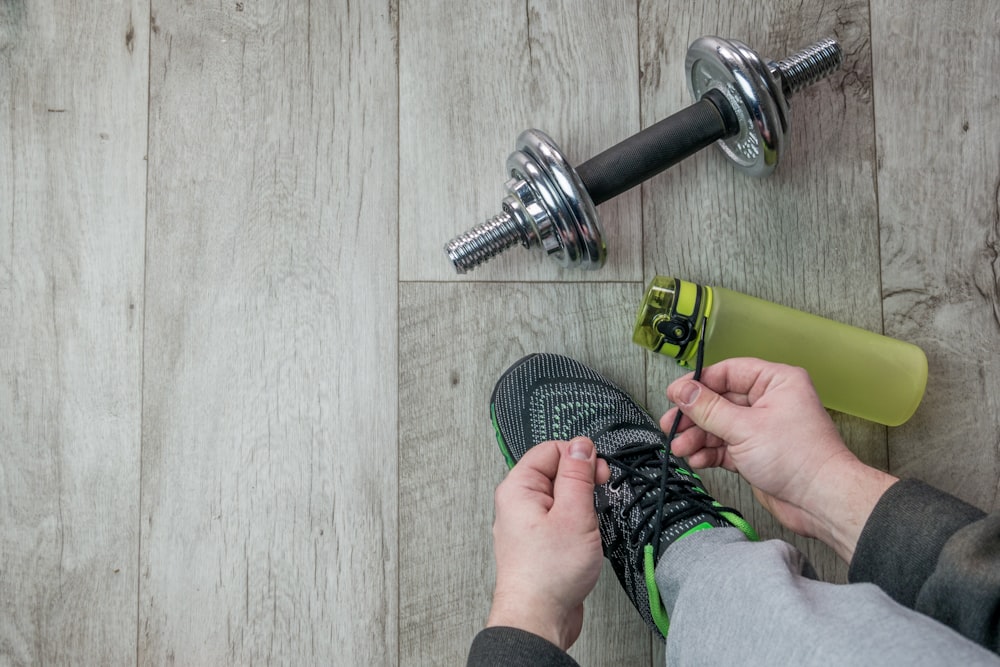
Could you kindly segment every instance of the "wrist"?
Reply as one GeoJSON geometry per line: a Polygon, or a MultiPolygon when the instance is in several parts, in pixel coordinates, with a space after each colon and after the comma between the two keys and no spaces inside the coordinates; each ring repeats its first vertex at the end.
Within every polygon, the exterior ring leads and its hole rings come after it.
{"type": "Polygon", "coordinates": [[[543,638],[565,651],[573,642],[567,625],[568,613],[553,608],[551,604],[532,595],[526,595],[513,592],[504,592],[498,589],[494,594],[493,601],[485,627],[511,627],[529,632],[543,638]]]}
{"type": "Polygon", "coordinates": [[[862,531],[875,506],[887,489],[899,480],[895,476],[867,465],[852,455],[839,460],[830,462],[812,483],[806,512],[813,518],[813,536],[830,546],[845,562],[850,563],[862,531]]]}

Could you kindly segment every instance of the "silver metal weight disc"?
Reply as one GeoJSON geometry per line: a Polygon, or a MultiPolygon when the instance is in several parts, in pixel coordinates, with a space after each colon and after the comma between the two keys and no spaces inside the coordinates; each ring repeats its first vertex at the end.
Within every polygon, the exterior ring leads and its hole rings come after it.
{"type": "Polygon", "coordinates": [[[739,120],[740,130],[736,135],[717,142],[721,150],[740,167],[756,177],[770,174],[783,154],[788,126],[788,108],[780,83],[776,81],[768,68],[750,48],[741,42],[714,37],[701,37],[691,44],[686,57],[685,68],[690,91],[695,100],[699,100],[709,89],[716,89],[727,96],[739,120]]]}

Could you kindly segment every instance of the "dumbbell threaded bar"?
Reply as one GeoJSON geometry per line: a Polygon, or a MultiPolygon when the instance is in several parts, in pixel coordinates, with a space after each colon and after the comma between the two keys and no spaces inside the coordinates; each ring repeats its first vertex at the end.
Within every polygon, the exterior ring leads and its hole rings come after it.
{"type": "Polygon", "coordinates": [[[753,175],[769,175],[783,154],[789,125],[787,98],[833,72],[842,63],[842,51],[835,39],[822,40],[782,60],[765,64],[756,53],[740,41],[704,36],[690,45],[685,64],[689,88],[696,102],[573,168],[553,140],[539,130],[527,130],[518,137],[515,150],[507,160],[508,181],[500,215],[450,241],[444,248],[457,272],[464,273],[513,246],[539,247],[562,266],[596,270],[605,263],[606,248],[596,206],[624,192],[715,142],[728,158],[753,175]]]}

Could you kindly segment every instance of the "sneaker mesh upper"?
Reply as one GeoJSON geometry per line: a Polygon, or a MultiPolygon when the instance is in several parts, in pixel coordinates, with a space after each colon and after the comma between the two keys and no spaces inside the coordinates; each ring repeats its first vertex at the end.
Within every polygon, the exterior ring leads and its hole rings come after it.
{"type": "MultiPolygon", "coordinates": [[[[648,498],[635,498],[649,492],[648,485],[630,483],[628,478],[615,485],[616,478],[627,477],[635,481],[637,472],[658,483],[663,469],[663,456],[669,457],[668,475],[687,475],[685,484],[698,477],[686,473],[684,460],[669,455],[667,438],[653,418],[623,391],[591,369],[569,358],[551,354],[536,354],[524,358],[512,366],[498,381],[491,400],[494,423],[500,445],[510,460],[518,461],[530,447],[548,440],[567,440],[583,435],[594,441],[598,454],[609,458],[611,481],[595,488],[595,501],[604,550],[629,598],[652,629],[657,630],[651,611],[643,559],[644,544],[631,541],[633,534],[643,532],[651,514],[648,498]],[[628,477],[624,468],[615,461],[617,455],[639,445],[655,445],[657,452],[628,477]]],[[[693,528],[707,523],[712,526],[730,525],[717,511],[701,510],[702,505],[715,502],[704,493],[702,502],[693,503],[689,495],[672,496],[665,497],[659,544],[654,546],[657,558],[668,545],[693,528]]]]}

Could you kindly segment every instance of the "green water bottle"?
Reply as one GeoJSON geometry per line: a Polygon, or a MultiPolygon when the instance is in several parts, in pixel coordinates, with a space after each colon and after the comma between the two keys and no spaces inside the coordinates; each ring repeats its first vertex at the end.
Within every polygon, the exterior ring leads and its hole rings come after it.
{"type": "Polygon", "coordinates": [[[826,407],[890,426],[900,425],[911,417],[922,399],[927,379],[927,362],[923,351],[915,345],[723,288],[703,286],[673,278],[657,276],[648,287],[638,313],[632,340],[642,347],[674,358],[684,367],[693,368],[699,340],[704,346],[704,364],[709,365],[727,358],[752,357],[803,367],[808,371],[821,400],[826,407]]]}

